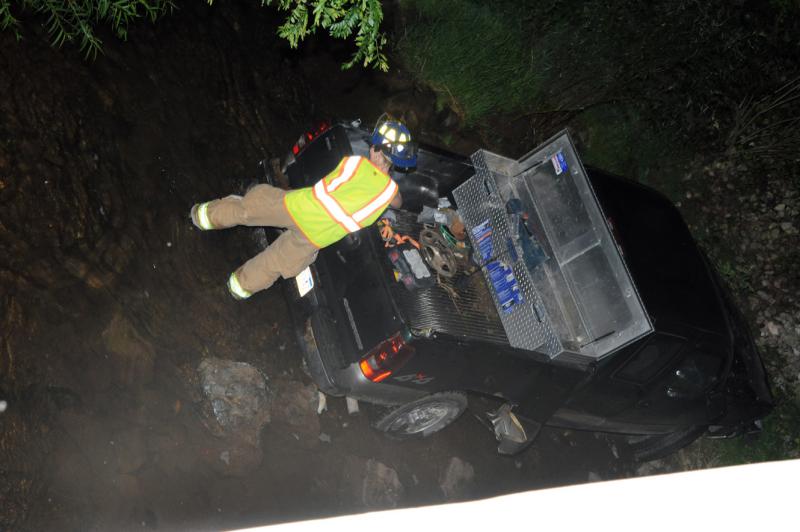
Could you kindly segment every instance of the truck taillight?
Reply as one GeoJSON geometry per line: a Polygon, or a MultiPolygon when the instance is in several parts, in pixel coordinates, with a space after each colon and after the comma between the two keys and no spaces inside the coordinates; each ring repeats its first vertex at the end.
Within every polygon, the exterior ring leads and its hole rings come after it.
{"type": "Polygon", "coordinates": [[[296,157],[304,147],[312,141],[330,128],[330,123],[326,121],[323,121],[316,124],[313,129],[300,136],[297,142],[292,147],[292,152],[296,157]]]}
{"type": "Polygon", "coordinates": [[[361,359],[359,366],[364,376],[372,382],[380,382],[387,378],[395,371],[404,365],[414,353],[414,348],[407,343],[409,336],[400,332],[390,338],[380,343],[361,359]]]}

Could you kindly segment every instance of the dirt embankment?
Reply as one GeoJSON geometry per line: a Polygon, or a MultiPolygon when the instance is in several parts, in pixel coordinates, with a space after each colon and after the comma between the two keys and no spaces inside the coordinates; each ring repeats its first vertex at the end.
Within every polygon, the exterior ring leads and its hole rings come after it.
{"type": "MultiPolygon", "coordinates": [[[[186,213],[194,201],[220,196],[253,178],[256,163],[295,134],[296,124],[305,122],[304,84],[281,56],[284,46],[268,31],[241,31],[239,20],[273,28],[270,11],[228,6],[224,9],[195,8],[154,28],[138,25],[127,44],[109,37],[103,56],[88,64],[73,49],[54,50],[35,34],[17,45],[10,33],[0,33],[0,206],[0,306],[0,393],[8,408],[0,417],[0,528],[85,528],[123,515],[148,524],[152,520],[141,499],[148,489],[147,470],[156,460],[170,468],[189,468],[204,461],[202,430],[190,406],[192,397],[182,373],[210,352],[249,354],[290,342],[288,333],[252,334],[254,315],[236,317],[223,289],[225,274],[248,255],[243,233],[227,239],[201,241],[186,222],[186,213]]],[[[267,308],[259,322],[267,332],[283,309],[267,308]]]]}

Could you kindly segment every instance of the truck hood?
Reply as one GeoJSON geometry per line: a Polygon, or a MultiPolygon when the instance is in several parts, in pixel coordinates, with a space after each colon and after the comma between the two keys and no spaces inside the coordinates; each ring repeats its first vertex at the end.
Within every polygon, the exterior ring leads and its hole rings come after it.
{"type": "Polygon", "coordinates": [[[720,302],[714,287],[714,281],[690,232],[679,212],[665,196],[630,180],[618,177],[593,168],[587,168],[590,179],[638,289],[657,330],[667,323],[682,323],[726,336],[728,332],[720,302]]]}

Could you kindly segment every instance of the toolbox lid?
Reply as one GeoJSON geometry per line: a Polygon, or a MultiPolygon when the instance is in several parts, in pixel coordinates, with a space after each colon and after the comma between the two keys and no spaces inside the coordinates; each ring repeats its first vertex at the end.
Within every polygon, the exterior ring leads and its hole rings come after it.
{"type": "Polygon", "coordinates": [[[653,328],[615,240],[567,131],[564,131],[516,161],[481,149],[471,157],[477,173],[452,193],[476,251],[488,247],[477,239],[486,237],[485,223],[491,225],[492,256],[482,258],[501,263],[512,275],[511,285],[518,287],[521,296],[514,301],[507,299],[509,282],[499,286],[488,265],[482,270],[512,346],[544,353],[551,357],[572,355],[582,358],[598,359],[651,332],[653,328]],[[509,214],[509,200],[517,198],[516,209],[527,216],[527,229],[531,234],[538,261],[524,260],[526,243],[521,241],[518,220],[509,214]]]}

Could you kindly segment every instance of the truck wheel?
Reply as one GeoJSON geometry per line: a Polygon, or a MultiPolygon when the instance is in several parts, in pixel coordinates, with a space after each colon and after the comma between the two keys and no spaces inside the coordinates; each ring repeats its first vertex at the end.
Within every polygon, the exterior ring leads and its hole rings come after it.
{"type": "Polygon", "coordinates": [[[389,437],[400,440],[426,437],[442,429],[457,419],[465,411],[467,404],[466,394],[459,392],[439,392],[400,406],[390,407],[379,414],[373,424],[374,428],[385,433],[389,437]]]}

